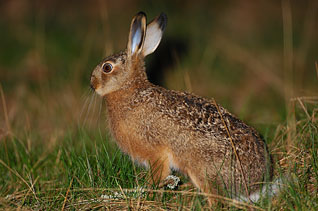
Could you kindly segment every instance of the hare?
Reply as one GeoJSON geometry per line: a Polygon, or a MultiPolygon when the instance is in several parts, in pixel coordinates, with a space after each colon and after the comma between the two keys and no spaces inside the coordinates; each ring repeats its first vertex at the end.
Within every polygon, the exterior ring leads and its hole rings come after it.
{"type": "Polygon", "coordinates": [[[256,130],[244,123],[212,100],[184,92],[168,90],[149,82],[146,75],[144,58],[156,50],[160,42],[167,23],[167,17],[163,12],[146,26],[146,15],[140,11],[132,20],[128,40],[127,49],[104,59],[94,70],[91,75],[91,88],[105,99],[110,130],[120,149],[129,155],[131,159],[150,168],[152,172],[152,183],[163,181],[169,174],[172,169],[177,170],[189,177],[194,185],[206,194],[229,194],[233,196],[243,195],[247,197],[259,189],[263,180],[267,174],[271,164],[264,141],[260,137],[256,130]]]}

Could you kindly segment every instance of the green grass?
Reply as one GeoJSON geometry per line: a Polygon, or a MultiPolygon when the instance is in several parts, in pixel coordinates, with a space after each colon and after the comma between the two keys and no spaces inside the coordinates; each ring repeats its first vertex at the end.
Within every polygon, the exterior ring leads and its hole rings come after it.
{"type": "MultiPolygon", "coordinates": [[[[318,149],[317,145],[318,143],[318,129],[317,116],[315,120],[305,115],[305,112],[302,112],[301,118],[297,120],[293,138],[290,143],[285,143],[286,152],[282,154],[280,161],[281,161],[280,166],[278,166],[278,170],[288,174],[290,181],[287,182],[286,187],[275,201],[275,206],[279,206],[291,210],[315,210],[318,206],[318,193],[317,189],[318,181],[318,165],[317,161],[318,149]]],[[[314,112],[305,110],[311,115],[317,112],[316,108],[314,112]]],[[[286,128],[282,134],[287,134],[286,128]]],[[[282,137],[283,143],[286,139],[282,137]]],[[[310,106],[317,107],[317,104],[310,106]]]]}
{"type": "MultiPolygon", "coordinates": [[[[133,164],[128,157],[120,152],[104,131],[87,129],[78,126],[75,130],[69,131],[53,146],[49,147],[40,140],[32,141],[37,139],[35,134],[26,133],[18,137],[13,134],[4,138],[0,145],[0,169],[2,173],[0,177],[0,208],[54,209],[71,209],[88,208],[93,209],[97,208],[122,209],[130,207],[132,209],[159,209],[159,208],[176,210],[181,208],[190,209],[199,209],[207,206],[205,198],[197,192],[192,187],[175,191],[154,188],[143,193],[133,193],[135,187],[146,187],[145,178],[149,172],[133,164]],[[102,199],[101,195],[115,195],[115,191],[125,196],[118,199],[102,199]]],[[[231,199],[219,200],[225,204],[218,204],[216,208],[227,207],[235,210],[241,208],[255,206],[260,209],[308,210],[318,208],[317,192],[318,174],[318,129],[316,104],[306,104],[306,111],[296,104],[296,123],[295,131],[286,130],[286,123],[280,126],[273,137],[266,137],[267,140],[272,140],[270,146],[276,162],[275,168],[276,176],[283,175],[290,175],[290,179],[279,195],[269,199],[263,199],[255,205],[247,204],[235,204],[231,199]],[[295,135],[289,142],[287,136],[291,132],[295,135]]],[[[183,182],[189,181],[183,177],[183,182]]]]}
{"type": "MultiPolygon", "coordinates": [[[[0,179],[1,191],[0,208],[16,208],[21,207],[35,209],[60,209],[64,206],[70,209],[76,209],[85,207],[89,208],[100,207],[110,207],[122,208],[131,206],[133,207],[137,206],[137,200],[141,200],[140,204],[145,207],[158,206],[164,208],[181,206],[174,201],[181,201],[182,199],[171,199],[176,197],[174,193],[167,193],[160,191],[151,195],[145,193],[143,197],[131,193],[136,186],[144,187],[144,179],[147,174],[144,170],[132,164],[128,156],[124,155],[117,149],[108,144],[108,138],[102,136],[90,137],[84,130],[80,129],[75,134],[66,136],[61,144],[58,144],[48,152],[46,146],[40,143],[29,146],[27,142],[28,137],[24,137],[24,139],[12,138],[7,137],[1,145],[0,169],[3,173],[0,179]],[[116,192],[122,193],[122,189],[128,189],[126,193],[127,199],[112,199],[106,202],[102,202],[101,195],[112,195],[116,192]]],[[[200,199],[192,205],[195,206],[201,206],[200,199]]]]}

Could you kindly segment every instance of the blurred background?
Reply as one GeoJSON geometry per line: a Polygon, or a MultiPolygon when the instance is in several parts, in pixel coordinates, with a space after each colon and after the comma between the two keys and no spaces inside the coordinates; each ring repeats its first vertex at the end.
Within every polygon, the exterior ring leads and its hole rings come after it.
{"type": "Polygon", "coordinates": [[[170,89],[190,91],[208,98],[214,97],[216,101],[245,121],[254,126],[263,134],[286,119],[288,105],[290,98],[301,96],[316,96],[318,89],[318,53],[317,0],[309,0],[299,1],[295,0],[217,1],[200,0],[192,1],[153,1],[141,0],[125,1],[121,0],[113,1],[96,0],[86,1],[77,0],[65,1],[48,0],[44,1],[12,0],[0,2],[0,83],[1,87],[0,122],[0,140],[11,132],[16,135],[27,134],[50,145],[70,131],[77,128],[78,123],[92,129],[105,127],[104,114],[105,107],[100,99],[89,91],[90,75],[95,66],[106,56],[125,48],[131,19],[138,11],[143,11],[148,15],[148,22],[161,12],[165,12],[168,17],[168,24],[161,43],[156,51],[146,59],[148,75],[152,82],[170,89]]]}

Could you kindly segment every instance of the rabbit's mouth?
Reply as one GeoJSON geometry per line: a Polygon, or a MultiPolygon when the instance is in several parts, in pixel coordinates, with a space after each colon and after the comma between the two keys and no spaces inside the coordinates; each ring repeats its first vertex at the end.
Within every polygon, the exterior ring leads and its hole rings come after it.
{"type": "Polygon", "coordinates": [[[99,87],[95,87],[92,83],[90,86],[93,91],[99,95],[103,97],[105,95],[104,90],[99,87]]]}
{"type": "Polygon", "coordinates": [[[90,84],[90,88],[94,91],[95,91],[95,86],[94,88],[93,84],[90,84]]]}
{"type": "Polygon", "coordinates": [[[109,93],[109,92],[105,86],[101,85],[96,77],[92,76],[91,80],[90,87],[94,92],[101,96],[105,96],[105,94],[109,93]]]}

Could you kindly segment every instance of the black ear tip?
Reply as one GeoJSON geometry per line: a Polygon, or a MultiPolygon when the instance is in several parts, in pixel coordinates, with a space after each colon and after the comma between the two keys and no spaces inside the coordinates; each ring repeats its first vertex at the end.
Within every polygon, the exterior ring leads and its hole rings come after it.
{"type": "Polygon", "coordinates": [[[137,16],[144,17],[142,16],[146,17],[146,14],[142,11],[139,12],[135,15],[137,16]]]}
{"type": "Polygon", "coordinates": [[[158,19],[159,26],[162,31],[164,31],[167,25],[167,21],[168,19],[166,14],[162,12],[159,16],[158,19]]]}

